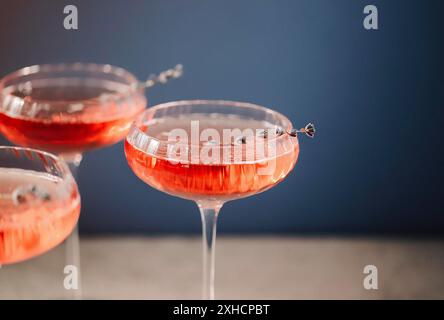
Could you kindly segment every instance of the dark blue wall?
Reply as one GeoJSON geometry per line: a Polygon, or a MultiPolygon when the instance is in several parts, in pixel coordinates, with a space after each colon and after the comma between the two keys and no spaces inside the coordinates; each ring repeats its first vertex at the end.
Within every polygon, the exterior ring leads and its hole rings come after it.
{"type": "MultiPolygon", "coordinates": [[[[295,170],[282,184],[261,195],[226,204],[221,214],[220,227],[221,232],[254,233],[412,232],[441,234],[444,230],[443,193],[443,137],[444,67],[444,29],[442,1],[361,1],[337,0],[273,1],[269,0],[191,1],[0,1],[0,75],[21,67],[37,63],[71,61],[88,61],[114,64],[128,69],[141,78],[181,62],[185,67],[185,77],[166,86],[153,89],[148,96],[151,105],[170,100],[194,98],[218,98],[247,101],[269,106],[289,116],[298,127],[313,120],[319,129],[315,140],[302,139],[300,159],[295,170]],[[62,28],[64,4],[77,4],[79,11],[79,31],[67,31],[62,28]],[[370,3],[379,6],[379,31],[366,31],[362,26],[364,6],[370,3]]],[[[81,231],[91,233],[129,232],[134,233],[186,233],[200,230],[199,216],[193,203],[168,196],[150,188],[136,178],[126,164],[121,143],[113,147],[87,154],[80,170],[80,186],[83,198],[81,231]]]]}

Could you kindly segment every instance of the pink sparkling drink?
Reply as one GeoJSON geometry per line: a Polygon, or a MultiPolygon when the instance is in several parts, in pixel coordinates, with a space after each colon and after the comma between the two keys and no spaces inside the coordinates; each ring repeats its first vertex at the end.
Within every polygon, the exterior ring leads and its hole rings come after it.
{"type": "Polygon", "coordinates": [[[71,232],[78,221],[80,210],[80,198],[76,184],[67,167],[47,153],[42,153],[28,149],[8,147],[0,147],[0,264],[11,264],[32,258],[49,250],[61,243],[71,232]],[[31,165],[19,167],[23,163],[31,165]],[[18,167],[12,167],[15,161],[18,167]]]}

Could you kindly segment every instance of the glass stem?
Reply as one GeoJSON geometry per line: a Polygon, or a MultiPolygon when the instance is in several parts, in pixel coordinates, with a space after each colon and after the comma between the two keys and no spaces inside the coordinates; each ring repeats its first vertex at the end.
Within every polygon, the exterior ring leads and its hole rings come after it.
{"type": "Polygon", "coordinates": [[[61,154],[60,157],[61,158],[67,163],[72,174],[72,175],[77,182],[78,176],[78,169],[80,165],[83,158],[82,154],[61,154]]]}
{"type": "Polygon", "coordinates": [[[203,245],[203,284],[202,297],[206,300],[214,300],[215,263],[215,248],[216,240],[217,220],[218,214],[223,204],[220,202],[210,202],[198,201],[197,204],[200,211],[202,223],[203,245]]]}
{"type": "MultiPolygon", "coordinates": [[[[65,288],[66,296],[67,299],[73,299],[77,300],[82,299],[81,275],[80,254],[80,243],[79,236],[78,223],[65,241],[65,266],[74,266],[77,273],[77,283],[74,284],[72,288],[65,288]]],[[[76,181],[78,180],[78,169],[80,165],[82,158],[82,154],[75,154],[71,155],[59,155],[68,165],[73,176],[76,181]]]]}

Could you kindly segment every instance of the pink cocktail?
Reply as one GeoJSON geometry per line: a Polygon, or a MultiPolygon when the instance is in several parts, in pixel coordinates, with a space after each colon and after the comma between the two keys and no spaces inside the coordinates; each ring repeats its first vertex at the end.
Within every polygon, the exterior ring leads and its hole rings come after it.
{"type": "Polygon", "coordinates": [[[50,250],[66,239],[76,225],[80,211],[80,198],[76,184],[67,166],[53,155],[35,150],[15,147],[0,147],[0,265],[15,263],[32,258],[50,250]]]}
{"type": "Polygon", "coordinates": [[[72,64],[46,65],[27,67],[6,76],[0,82],[0,129],[7,139],[15,144],[23,146],[37,148],[56,153],[68,160],[74,158],[80,158],[83,152],[114,144],[122,139],[126,135],[133,120],[146,107],[146,100],[143,90],[138,85],[138,80],[131,74],[123,69],[106,65],[84,64],[72,64]]]}
{"type": "Polygon", "coordinates": [[[247,103],[212,100],[197,100],[172,102],[150,108],[137,118],[125,141],[125,152],[129,165],[136,175],[149,185],[159,190],[175,196],[195,201],[200,209],[203,228],[203,298],[214,299],[214,276],[216,225],[218,213],[225,202],[257,194],[271,188],[285,179],[294,167],[299,155],[298,131],[311,136],[315,133],[312,123],[300,130],[293,129],[291,122],[280,113],[260,106],[247,103]]]}

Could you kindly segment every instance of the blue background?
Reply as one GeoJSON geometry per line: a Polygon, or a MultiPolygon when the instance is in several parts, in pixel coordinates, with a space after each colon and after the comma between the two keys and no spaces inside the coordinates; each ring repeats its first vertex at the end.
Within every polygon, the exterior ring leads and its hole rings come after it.
{"type": "MultiPolygon", "coordinates": [[[[444,231],[443,196],[443,144],[442,140],[444,91],[443,8],[442,1],[381,1],[315,0],[295,1],[247,0],[233,1],[53,1],[1,1],[0,20],[0,74],[4,75],[20,67],[40,63],[83,61],[115,64],[128,69],[141,79],[181,62],[185,67],[185,77],[162,87],[153,88],[148,94],[149,105],[177,99],[212,98],[247,101],[271,107],[287,115],[299,127],[313,120],[319,132],[314,140],[301,139],[300,159],[294,171],[283,183],[260,195],[226,204],[220,216],[219,231],[234,233],[411,233],[440,235],[444,231]],[[379,10],[379,31],[365,31],[362,25],[364,5],[376,4],[379,10]],[[74,3],[79,9],[79,31],[63,30],[63,6],[74,3]]],[[[79,182],[83,199],[80,231],[90,233],[185,233],[200,232],[200,219],[194,203],[166,195],[150,188],[136,178],[127,165],[121,143],[112,147],[86,154],[80,169],[79,182]]]]}

